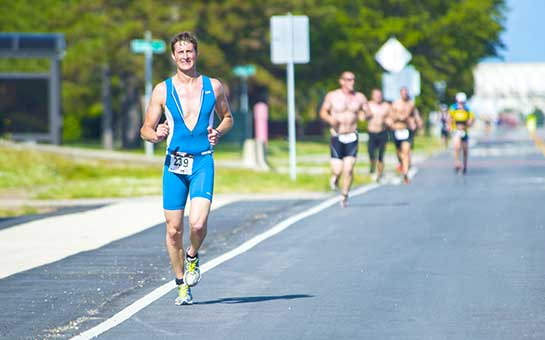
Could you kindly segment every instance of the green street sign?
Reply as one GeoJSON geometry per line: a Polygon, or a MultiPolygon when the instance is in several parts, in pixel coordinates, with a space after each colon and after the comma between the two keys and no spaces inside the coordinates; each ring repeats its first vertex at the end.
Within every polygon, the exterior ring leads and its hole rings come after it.
{"type": "Polygon", "coordinates": [[[241,77],[247,77],[255,75],[256,71],[256,69],[254,65],[239,65],[233,68],[233,72],[236,76],[241,77]]]}
{"type": "Polygon", "coordinates": [[[160,54],[166,52],[166,45],[164,41],[160,40],[149,40],[151,41],[140,39],[132,39],[131,42],[131,49],[133,53],[145,53],[147,49],[151,49],[152,53],[156,54],[160,54]]]}

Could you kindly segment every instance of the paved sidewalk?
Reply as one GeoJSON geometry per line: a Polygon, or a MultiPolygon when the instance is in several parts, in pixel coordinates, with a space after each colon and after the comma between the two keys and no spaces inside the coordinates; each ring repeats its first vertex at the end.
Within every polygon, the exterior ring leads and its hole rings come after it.
{"type": "MultiPolygon", "coordinates": [[[[56,261],[80,252],[96,249],[109,243],[137,233],[164,222],[161,197],[154,197],[137,198],[114,200],[110,202],[106,200],[89,200],[88,204],[95,205],[99,202],[110,203],[102,207],[81,212],[49,217],[20,224],[0,230],[0,278],[56,261]]],[[[322,193],[291,193],[289,194],[247,194],[215,195],[212,207],[212,211],[231,202],[242,200],[305,199],[318,199],[327,196],[322,193]]],[[[62,200],[54,203],[65,205],[72,203],[82,204],[84,200],[73,202],[62,200]]],[[[185,211],[189,211],[190,203],[185,211]]]]}

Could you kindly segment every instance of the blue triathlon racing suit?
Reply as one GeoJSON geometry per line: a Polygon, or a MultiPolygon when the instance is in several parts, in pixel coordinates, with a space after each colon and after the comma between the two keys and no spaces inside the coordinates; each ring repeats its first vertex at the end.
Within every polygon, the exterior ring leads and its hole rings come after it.
{"type": "Polygon", "coordinates": [[[214,170],[213,149],[208,140],[208,127],[213,127],[214,119],[214,110],[216,102],[215,96],[210,79],[203,74],[202,78],[203,88],[201,94],[201,105],[197,122],[193,130],[189,130],[183,119],[183,112],[181,103],[171,78],[165,80],[167,92],[165,114],[169,125],[170,131],[167,141],[167,149],[163,173],[163,209],[168,210],[177,210],[184,209],[189,193],[190,199],[201,197],[212,201],[214,181],[214,170]],[[192,160],[191,174],[182,174],[169,171],[169,167],[176,159],[175,155],[187,157],[192,160]]]}

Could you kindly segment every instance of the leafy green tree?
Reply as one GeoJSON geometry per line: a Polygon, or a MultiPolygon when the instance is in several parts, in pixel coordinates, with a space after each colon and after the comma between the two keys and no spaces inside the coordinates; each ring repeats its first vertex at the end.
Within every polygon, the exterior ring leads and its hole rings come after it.
{"type": "MultiPolygon", "coordinates": [[[[130,40],[143,37],[144,30],[152,31],[153,37],[168,41],[175,33],[185,30],[194,31],[199,39],[199,71],[224,80],[230,89],[234,110],[238,107],[239,80],[230,72],[235,65],[255,64],[257,75],[250,80],[250,100],[265,99],[270,104],[272,119],[286,119],[285,66],[271,64],[269,20],[272,15],[303,14],[310,17],[311,63],[296,66],[296,86],[297,110],[301,120],[315,119],[317,107],[326,91],[338,86],[337,81],[340,72],[347,69],[355,71],[359,89],[368,94],[372,87],[380,87],[382,69],[374,59],[375,53],[389,37],[396,36],[413,55],[412,63],[422,74],[422,93],[416,102],[425,112],[433,108],[437,100],[433,87],[433,81],[444,80],[448,83],[447,98],[451,98],[458,91],[473,92],[472,68],[484,57],[498,55],[502,47],[499,37],[502,30],[506,9],[504,0],[305,0],[260,2],[236,0],[209,1],[123,0],[48,0],[0,1],[0,30],[4,32],[58,32],[66,34],[67,48],[62,64],[63,88],[64,139],[98,138],[100,134],[99,123],[103,110],[101,98],[102,71],[106,65],[111,69],[112,99],[118,138],[125,128],[127,101],[139,107],[139,98],[144,92],[144,58],[129,51],[130,40]]],[[[44,71],[48,69],[46,60],[0,60],[0,71],[44,71]]],[[[174,68],[168,54],[154,56],[154,84],[174,73],[174,68]]]]}

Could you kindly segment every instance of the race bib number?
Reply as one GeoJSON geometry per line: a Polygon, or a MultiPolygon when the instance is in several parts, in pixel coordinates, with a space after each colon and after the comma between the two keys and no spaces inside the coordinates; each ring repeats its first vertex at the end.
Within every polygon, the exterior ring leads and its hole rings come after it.
{"type": "Polygon", "coordinates": [[[168,169],[170,172],[179,174],[184,175],[190,175],[192,174],[193,162],[193,158],[191,157],[179,155],[171,155],[170,160],[169,168],[168,169]]]}
{"type": "Polygon", "coordinates": [[[455,138],[456,137],[463,138],[466,136],[466,132],[465,130],[457,129],[454,133],[455,138]]]}
{"type": "Polygon", "coordinates": [[[355,133],[349,133],[347,134],[342,134],[338,135],[338,138],[340,142],[344,144],[348,144],[356,141],[357,139],[357,134],[355,133]]]}
{"type": "Polygon", "coordinates": [[[409,130],[407,129],[403,129],[401,130],[395,130],[394,133],[396,139],[399,140],[405,140],[409,139],[409,130]]]}

